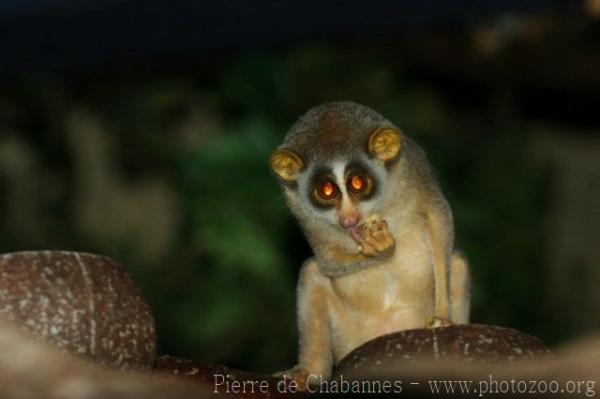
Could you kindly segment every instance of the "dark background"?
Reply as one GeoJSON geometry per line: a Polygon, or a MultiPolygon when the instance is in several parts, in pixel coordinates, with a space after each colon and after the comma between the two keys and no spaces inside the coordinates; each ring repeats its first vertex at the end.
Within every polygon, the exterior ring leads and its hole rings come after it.
{"type": "Polygon", "coordinates": [[[599,1],[482,1],[318,2],[260,2],[225,1],[208,4],[192,1],[4,1],[0,9],[0,250],[65,249],[105,254],[125,264],[155,311],[161,353],[262,371],[273,371],[293,365],[296,353],[295,282],[299,266],[311,252],[286,208],[268,166],[268,158],[294,120],[309,108],[331,100],[355,100],[379,110],[425,148],[454,211],[458,246],[470,257],[473,279],[473,322],[500,324],[529,332],[556,346],[599,329],[600,235],[600,7],[599,1]]]}

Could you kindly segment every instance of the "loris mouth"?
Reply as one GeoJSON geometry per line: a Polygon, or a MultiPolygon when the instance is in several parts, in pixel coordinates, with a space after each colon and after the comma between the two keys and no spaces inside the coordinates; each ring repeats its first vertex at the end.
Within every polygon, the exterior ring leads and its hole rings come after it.
{"type": "Polygon", "coordinates": [[[363,225],[361,224],[348,228],[347,230],[352,238],[359,244],[362,240],[362,235],[363,225]]]}
{"type": "Polygon", "coordinates": [[[363,239],[363,233],[364,225],[363,223],[350,227],[345,228],[339,225],[337,225],[337,227],[341,233],[348,236],[353,239],[356,243],[360,244],[360,243],[363,239]]]}
{"type": "Polygon", "coordinates": [[[352,238],[360,245],[363,240],[365,232],[365,229],[369,228],[374,222],[381,219],[380,215],[374,214],[365,219],[362,223],[346,229],[352,238]]]}

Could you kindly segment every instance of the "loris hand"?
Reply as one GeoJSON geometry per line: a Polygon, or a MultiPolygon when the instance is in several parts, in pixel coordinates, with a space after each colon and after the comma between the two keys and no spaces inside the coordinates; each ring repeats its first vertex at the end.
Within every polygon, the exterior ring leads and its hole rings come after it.
{"type": "Polygon", "coordinates": [[[388,228],[388,225],[386,221],[382,219],[372,217],[368,219],[363,224],[358,227],[357,241],[359,245],[359,252],[366,256],[373,257],[389,254],[393,252],[395,245],[395,240],[388,228]]]}

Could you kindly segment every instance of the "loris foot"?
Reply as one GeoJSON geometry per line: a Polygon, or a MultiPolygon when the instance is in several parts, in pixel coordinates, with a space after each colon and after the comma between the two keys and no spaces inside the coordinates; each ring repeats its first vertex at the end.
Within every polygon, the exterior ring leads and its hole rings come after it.
{"type": "Polygon", "coordinates": [[[294,381],[297,385],[298,391],[306,391],[307,387],[307,380],[309,376],[309,372],[302,368],[298,367],[293,368],[282,372],[275,373],[274,376],[280,378],[285,378],[289,382],[290,380],[294,381]]]}
{"type": "Polygon", "coordinates": [[[386,221],[375,216],[368,219],[356,229],[358,229],[356,236],[356,238],[359,244],[359,252],[366,256],[373,257],[392,253],[395,246],[395,240],[389,229],[386,221]]]}
{"type": "Polygon", "coordinates": [[[429,318],[426,323],[426,328],[433,329],[433,328],[444,327],[452,325],[452,322],[444,318],[440,318],[440,317],[435,316],[430,318],[429,318]]]}

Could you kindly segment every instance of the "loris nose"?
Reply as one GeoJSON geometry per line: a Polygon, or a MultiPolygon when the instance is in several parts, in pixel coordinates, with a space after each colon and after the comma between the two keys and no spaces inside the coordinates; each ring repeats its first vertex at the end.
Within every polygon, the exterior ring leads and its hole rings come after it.
{"type": "Polygon", "coordinates": [[[355,226],[360,222],[361,216],[360,212],[355,205],[346,198],[343,198],[341,206],[339,210],[338,217],[340,226],[346,229],[351,228],[355,226]]]}
{"type": "Polygon", "coordinates": [[[350,228],[355,226],[359,223],[360,219],[359,215],[355,213],[356,214],[344,215],[340,215],[339,222],[342,227],[346,228],[350,228]]]}

